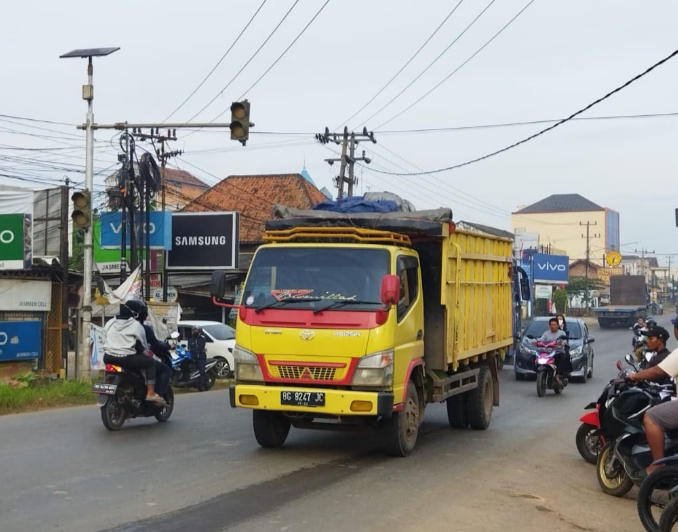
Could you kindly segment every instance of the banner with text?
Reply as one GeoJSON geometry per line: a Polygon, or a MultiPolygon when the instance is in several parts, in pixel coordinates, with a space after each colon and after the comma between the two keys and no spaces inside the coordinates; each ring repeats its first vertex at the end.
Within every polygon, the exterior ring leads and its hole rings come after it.
{"type": "MultiPolygon", "coordinates": [[[[149,213],[149,223],[148,234],[150,237],[150,249],[171,249],[172,243],[172,213],[169,211],[154,211],[149,213]]],[[[105,212],[101,214],[100,237],[100,246],[104,249],[120,249],[122,241],[122,212],[105,212]]],[[[137,218],[134,223],[137,246],[141,244],[141,237],[146,235],[146,231],[142,231],[142,226],[145,230],[145,223],[142,224],[137,218]]],[[[131,225],[128,220],[126,227],[126,246],[129,248],[131,244],[131,225]]]]}
{"type": "Polygon", "coordinates": [[[28,311],[49,312],[51,308],[51,302],[52,286],[50,281],[23,280],[11,279],[0,279],[0,311],[28,311]]]}
{"type": "Polygon", "coordinates": [[[537,282],[559,284],[567,284],[569,271],[569,257],[561,255],[549,255],[534,253],[532,260],[532,266],[533,282],[537,282]]]}

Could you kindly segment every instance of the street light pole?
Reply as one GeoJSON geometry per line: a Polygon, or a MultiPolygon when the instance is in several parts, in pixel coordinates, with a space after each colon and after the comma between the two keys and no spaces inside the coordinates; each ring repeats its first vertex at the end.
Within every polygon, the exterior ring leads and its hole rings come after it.
{"type": "MultiPolygon", "coordinates": [[[[76,376],[83,377],[89,372],[89,341],[92,317],[92,300],[91,285],[93,269],[93,233],[94,229],[92,215],[93,210],[90,203],[89,213],[90,218],[84,237],[83,284],[82,325],[80,329],[81,335],[79,340],[78,359],[76,363],[76,376]]],[[[88,76],[88,83],[82,87],[82,98],[87,101],[86,130],[86,157],[85,190],[90,192],[90,197],[94,198],[93,191],[94,121],[93,108],[93,57],[107,56],[120,49],[118,48],[77,49],[59,57],[64,58],[88,58],[87,72],[88,76]]]]}

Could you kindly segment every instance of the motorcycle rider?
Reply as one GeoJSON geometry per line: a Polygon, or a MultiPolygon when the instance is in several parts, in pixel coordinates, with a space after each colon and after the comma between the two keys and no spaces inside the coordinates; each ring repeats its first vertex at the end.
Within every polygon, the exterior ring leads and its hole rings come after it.
{"type": "Polygon", "coordinates": [[[166,406],[165,400],[156,393],[155,385],[156,377],[156,363],[148,354],[148,346],[145,331],[138,319],[142,315],[147,312],[147,307],[144,301],[136,299],[132,299],[120,304],[120,313],[112,319],[105,325],[106,339],[104,346],[104,363],[120,366],[126,369],[135,370],[145,370],[146,374],[147,393],[146,400],[161,406],[166,406]]]}
{"type": "Polygon", "coordinates": [[[206,337],[198,327],[193,327],[192,332],[192,336],[188,339],[188,343],[187,347],[193,358],[196,362],[200,373],[200,383],[198,389],[200,391],[204,391],[207,380],[206,377],[206,337]]]}
{"type": "MultiPolygon", "coordinates": [[[[664,442],[666,430],[678,428],[678,401],[672,400],[652,407],[644,415],[643,423],[654,462],[664,457],[664,442]]],[[[664,358],[651,367],[633,374],[628,375],[628,379],[634,382],[659,379],[667,377],[674,378],[678,375],[678,348],[668,354],[664,354],[664,358]]],[[[666,329],[656,326],[648,336],[654,339],[668,339],[670,335],[666,329]]],[[[671,320],[674,327],[674,335],[678,340],[678,315],[671,320]]],[[[660,466],[651,466],[646,469],[646,473],[649,474],[660,466]]]]}
{"type": "MultiPolygon", "coordinates": [[[[565,353],[563,364],[563,375],[567,375],[568,377],[572,370],[571,365],[570,351],[569,344],[566,342],[564,347],[565,353]]],[[[558,321],[559,325],[559,329],[565,333],[565,335],[569,337],[569,331],[567,327],[567,323],[564,314],[557,314],[556,317],[558,321]]]]}
{"type": "MultiPolygon", "coordinates": [[[[539,339],[534,339],[531,343],[535,344],[538,342],[547,343],[555,341],[561,346],[565,346],[564,338],[566,335],[565,331],[561,330],[558,319],[554,317],[549,320],[549,329],[543,333],[539,339]]],[[[563,351],[557,350],[554,355],[556,366],[556,372],[555,379],[558,384],[562,384],[560,379],[560,375],[565,375],[565,359],[566,353],[563,351]]]]}
{"type": "Polygon", "coordinates": [[[165,342],[160,342],[155,335],[153,328],[145,323],[148,316],[148,310],[146,305],[146,310],[140,313],[138,320],[142,325],[146,334],[147,344],[150,350],[155,356],[154,360],[156,369],[156,390],[158,394],[163,395],[169,386],[170,382],[171,370],[170,351],[171,347],[165,342]]]}

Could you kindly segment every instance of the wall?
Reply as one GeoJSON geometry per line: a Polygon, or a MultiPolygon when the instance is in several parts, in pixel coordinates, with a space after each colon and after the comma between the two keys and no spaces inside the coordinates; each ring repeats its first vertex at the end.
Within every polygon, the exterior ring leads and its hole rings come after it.
{"type": "Polygon", "coordinates": [[[528,232],[538,232],[540,236],[540,244],[545,246],[550,243],[552,247],[565,250],[571,261],[586,258],[586,238],[582,237],[586,232],[586,227],[579,224],[585,222],[597,223],[597,226],[591,225],[590,231],[591,235],[601,235],[597,238],[590,238],[591,253],[590,260],[598,264],[602,264],[605,246],[606,211],[589,212],[541,213],[512,215],[512,227],[513,231],[523,228],[528,232]]]}

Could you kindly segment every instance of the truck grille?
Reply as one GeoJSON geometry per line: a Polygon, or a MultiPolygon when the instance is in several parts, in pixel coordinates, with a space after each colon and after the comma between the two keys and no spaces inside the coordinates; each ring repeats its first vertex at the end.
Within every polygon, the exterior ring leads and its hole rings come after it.
{"type": "Polygon", "coordinates": [[[335,367],[315,366],[278,365],[277,367],[280,378],[287,379],[311,380],[326,381],[334,380],[336,371],[335,367]]]}

